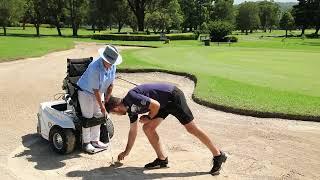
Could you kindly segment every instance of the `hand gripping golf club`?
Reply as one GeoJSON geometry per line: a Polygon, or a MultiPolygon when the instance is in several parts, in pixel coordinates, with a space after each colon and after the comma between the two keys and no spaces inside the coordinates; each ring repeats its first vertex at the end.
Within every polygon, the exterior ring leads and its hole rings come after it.
{"type": "MultiPolygon", "coordinates": [[[[114,166],[115,165],[112,151],[112,145],[109,133],[109,131],[107,131],[108,139],[110,147],[110,151],[112,159],[111,165],[114,166]]],[[[107,115],[106,113],[105,115],[105,119],[108,120],[107,115]]]]}

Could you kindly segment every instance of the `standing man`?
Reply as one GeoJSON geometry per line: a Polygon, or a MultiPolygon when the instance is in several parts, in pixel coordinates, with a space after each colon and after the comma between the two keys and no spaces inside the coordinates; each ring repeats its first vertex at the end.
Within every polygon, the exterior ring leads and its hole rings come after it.
{"type": "Polygon", "coordinates": [[[175,86],[167,84],[158,83],[156,84],[144,84],[137,86],[129,91],[126,96],[122,99],[111,97],[109,102],[105,104],[108,111],[119,115],[124,115],[128,113],[130,121],[130,128],[127,145],[124,151],[118,155],[118,161],[123,160],[130,153],[135,141],[137,133],[137,124],[138,114],[143,114],[148,112],[148,115],[141,115],[139,122],[143,123],[143,130],[153,148],[157,154],[157,158],[152,162],[145,165],[145,168],[167,167],[168,161],[168,157],[164,154],[158,133],[157,133],[156,129],[165,118],[170,114],[176,117],[189,133],[195,136],[211,151],[213,158],[213,166],[210,172],[213,175],[218,175],[222,164],[226,161],[227,157],[224,152],[220,151],[213,143],[205,132],[196,125],[193,115],[188,106],[183,92],[175,86]]]}
{"type": "MultiPolygon", "coordinates": [[[[118,51],[116,47],[107,44],[106,48],[100,48],[98,51],[100,56],[91,62],[86,70],[79,80],[78,80],[77,84],[81,89],[81,91],[78,91],[78,97],[83,117],[88,118],[94,117],[98,118],[106,115],[106,111],[105,106],[103,102],[108,102],[110,98],[113,86],[113,82],[115,78],[116,69],[116,65],[118,65],[122,62],[122,58],[118,51]]],[[[99,140],[100,138],[100,125],[99,125],[88,128],[82,128],[83,140],[83,150],[89,153],[94,153],[96,148],[106,148],[107,146],[99,140]]]]}

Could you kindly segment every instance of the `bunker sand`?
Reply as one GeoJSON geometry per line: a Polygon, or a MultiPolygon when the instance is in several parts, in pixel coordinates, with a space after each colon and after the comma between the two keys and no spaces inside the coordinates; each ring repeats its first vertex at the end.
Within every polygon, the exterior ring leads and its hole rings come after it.
{"type": "MultiPolygon", "coordinates": [[[[111,167],[111,156],[109,150],[93,155],[89,155],[78,150],[68,155],[61,156],[53,152],[48,143],[36,134],[37,114],[40,102],[53,100],[54,94],[62,92],[61,87],[66,70],[66,58],[77,58],[97,55],[97,51],[102,45],[91,43],[77,43],[76,47],[70,50],[51,53],[41,57],[4,63],[0,63],[0,128],[0,179],[71,179],[142,179],[204,179],[213,178],[207,174],[211,165],[211,154],[199,141],[189,134],[185,130],[174,117],[170,116],[161,124],[158,130],[165,150],[169,158],[169,169],[144,170],[143,166],[147,163],[154,160],[155,154],[143,132],[140,125],[137,139],[132,151],[122,163],[111,167]]],[[[191,98],[194,87],[193,82],[186,78],[162,73],[144,73],[128,74],[122,73],[121,77],[139,84],[151,82],[168,82],[176,85],[185,93],[198,125],[208,133],[215,143],[225,151],[229,157],[220,174],[212,179],[320,179],[320,123],[273,119],[265,119],[235,115],[214,110],[194,103],[191,98]]],[[[113,140],[113,156],[116,157],[126,146],[129,123],[128,117],[111,115],[115,128],[115,134],[113,140]]],[[[114,96],[124,96],[128,90],[134,86],[124,81],[118,79],[115,81],[114,96]]],[[[129,47],[118,47],[122,49],[129,47]]]]}

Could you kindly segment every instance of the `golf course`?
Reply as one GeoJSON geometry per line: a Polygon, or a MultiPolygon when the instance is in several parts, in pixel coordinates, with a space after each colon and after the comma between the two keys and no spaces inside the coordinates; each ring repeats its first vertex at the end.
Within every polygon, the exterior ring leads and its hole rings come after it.
{"type": "MultiPolygon", "coordinates": [[[[156,41],[112,41],[94,40],[85,37],[91,33],[85,29],[80,31],[80,38],[68,37],[71,33],[70,29],[65,29],[66,38],[55,37],[55,29],[41,28],[43,36],[39,38],[32,37],[32,28],[24,30],[13,28],[8,30],[9,37],[1,37],[0,46],[1,50],[0,61],[5,61],[43,55],[49,52],[73,48],[75,42],[96,42],[106,44],[122,45],[153,46],[159,48],[148,48],[123,51],[124,63],[118,68],[131,69],[143,69],[166,70],[176,72],[182,72],[194,75],[198,79],[194,95],[198,98],[210,103],[229,108],[253,111],[259,113],[264,112],[278,114],[292,115],[311,117],[320,117],[320,82],[316,80],[320,75],[318,68],[320,64],[320,39],[287,38],[275,37],[284,32],[278,30],[271,33],[258,32],[248,35],[234,32],[239,39],[239,43],[223,44],[212,43],[209,47],[203,45],[202,41],[194,40],[171,41],[169,45],[156,41]],[[24,37],[18,36],[25,32],[24,37]]],[[[291,33],[299,34],[298,30],[291,33]]]]}
{"type": "MultiPolygon", "coordinates": [[[[55,100],[55,94],[65,92],[61,89],[62,81],[66,74],[66,58],[96,57],[98,49],[112,43],[118,47],[123,58],[123,62],[118,68],[118,76],[138,84],[156,82],[164,82],[176,85],[185,93],[187,101],[194,115],[196,121],[228,155],[228,160],[217,179],[317,179],[319,175],[319,123],[278,119],[277,114],[300,115],[296,117],[319,117],[319,92],[320,84],[317,82],[320,50],[319,39],[278,37],[283,31],[274,31],[271,38],[269,33],[257,32],[247,35],[236,32],[232,33],[240,40],[236,43],[213,43],[209,46],[198,40],[171,40],[168,45],[161,41],[117,41],[95,40],[88,37],[92,32],[81,28],[78,38],[71,37],[71,29],[62,29],[64,37],[56,36],[55,29],[41,28],[42,36],[33,37],[34,28],[8,28],[6,37],[0,37],[0,104],[0,126],[5,127],[2,132],[0,158],[1,179],[40,179],[44,176],[48,179],[173,179],[181,178],[188,179],[203,179],[214,178],[208,172],[212,160],[208,151],[196,138],[190,137],[176,119],[172,116],[167,117],[158,131],[165,144],[164,151],[168,153],[170,160],[170,168],[144,171],[143,164],[154,158],[154,153],[140,127],[135,146],[127,159],[116,166],[112,166],[111,161],[126,146],[129,127],[128,117],[112,115],[115,131],[112,148],[94,155],[84,153],[78,148],[68,155],[59,155],[52,150],[50,143],[39,136],[36,132],[39,103],[55,100]],[[239,115],[249,111],[262,113],[270,112],[274,118],[261,118],[239,115]],[[167,73],[120,73],[121,70],[144,70],[177,73],[183,76],[172,75],[167,73]],[[202,102],[225,107],[227,112],[202,106],[202,102]],[[231,114],[228,108],[242,110],[231,114]],[[194,82],[184,76],[197,78],[194,82]],[[303,155],[296,157],[303,151],[303,155]]],[[[127,82],[116,78],[113,94],[121,98],[134,86],[127,82]]],[[[298,35],[299,31],[291,31],[298,35]]]]}
{"type": "Polygon", "coordinates": [[[57,180],[63,179],[90,180],[94,179],[131,180],[213,179],[248,180],[316,180],[320,179],[320,10],[320,0],[109,0],[0,0],[0,180],[40,179],[57,180]]]}

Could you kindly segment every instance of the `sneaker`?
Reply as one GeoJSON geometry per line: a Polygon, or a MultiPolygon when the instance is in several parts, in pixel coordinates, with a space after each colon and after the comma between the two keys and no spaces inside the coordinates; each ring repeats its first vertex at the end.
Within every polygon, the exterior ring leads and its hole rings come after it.
{"type": "Polygon", "coordinates": [[[102,149],[106,149],[107,147],[108,146],[100,141],[92,141],[91,143],[93,147],[102,149]]]}
{"type": "Polygon", "coordinates": [[[168,163],[168,157],[164,160],[162,160],[158,158],[156,159],[152,162],[145,165],[146,170],[147,169],[160,168],[162,168],[167,167],[168,163]]]}
{"type": "Polygon", "coordinates": [[[83,146],[83,150],[88,153],[93,154],[95,151],[96,150],[95,147],[93,147],[91,143],[85,143],[83,146]]]}
{"type": "Polygon", "coordinates": [[[227,159],[227,157],[225,153],[221,151],[220,150],[220,155],[218,156],[214,156],[213,159],[213,166],[210,172],[211,175],[217,175],[221,173],[219,172],[221,168],[223,162],[224,163],[227,159]]]}

